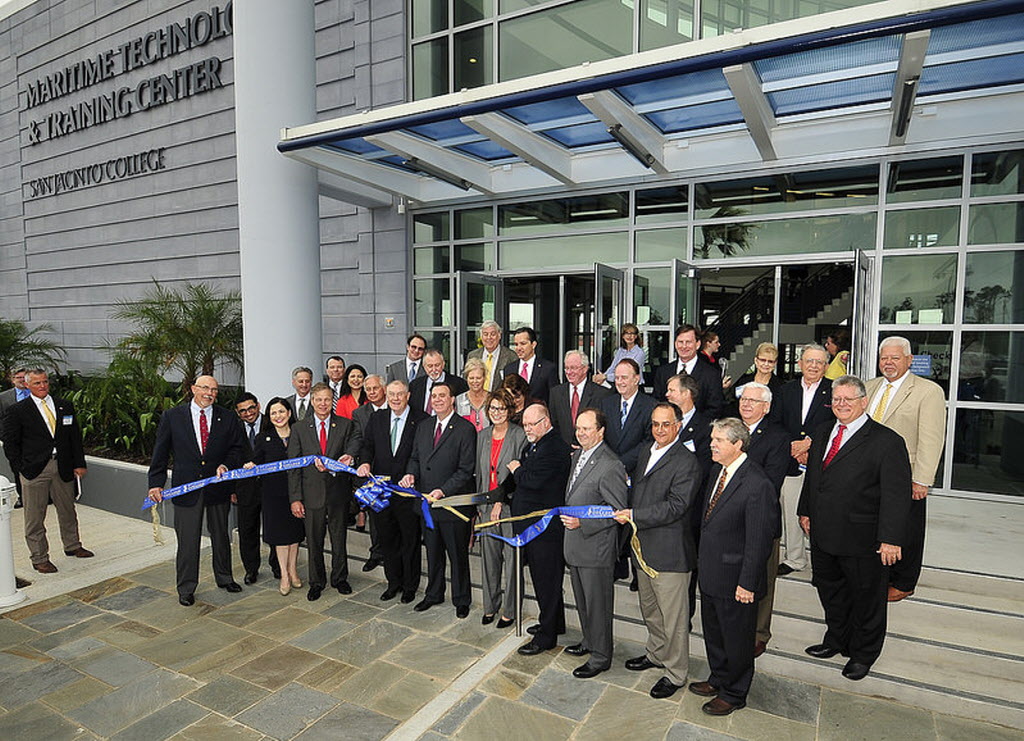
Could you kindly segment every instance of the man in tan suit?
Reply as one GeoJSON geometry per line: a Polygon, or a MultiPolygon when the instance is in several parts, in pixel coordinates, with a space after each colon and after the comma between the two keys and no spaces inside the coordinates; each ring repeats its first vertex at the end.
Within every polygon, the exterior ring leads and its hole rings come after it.
{"type": "Polygon", "coordinates": [[[888,596],[890,602],[900,601],[914,592],[922,566],[926,517],[926,496],[934,481],[944,444],[945,432],[945,399],[942,389],[935,383],[909,372],[913,357],[910,342],[903,337],[892,336],[884,339],[879,348],[879,369],[883,376],[871,380],[866,385],[869,402],[868,411],[872,418],[897,432],[905,440],[912,468],[912,504],[909,515],[902,557],[890,570],[888,596]]]}
{"type": "Polygon", "coordinates": [[[484,362],[487,371],[484,388],[489,391],[496,390],[502,381],[502,370],[509,364],[517,361],[517,355],[508,347],[500,344],[503,332],[502,328],[496,321],[488,320],[482,323],[479,330],[481,346],[471,351],[467,356],[467,360],[476,358],[484,362]]]}

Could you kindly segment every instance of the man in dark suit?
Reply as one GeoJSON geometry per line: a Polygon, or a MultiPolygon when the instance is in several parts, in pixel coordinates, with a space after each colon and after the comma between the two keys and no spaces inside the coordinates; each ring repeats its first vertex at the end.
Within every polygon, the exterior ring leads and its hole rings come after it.
{"type": "MultiPolygon", "coordinates": [[[[373,413],[388,409],[384,380],[379,374],[369,374],[364,378],[363,389],[367,402],[355,408],[352,412],[352,419],[359,431],[361,436],[365,438],[368,423],[373,413]]],[[[368,527],[371,542],[368,559],[363,563],[362,572],[370,572],[383,562],[383,552],[380,545],[376,519],[368,509],[367,513],[368,527]]]]}
{"type": "Polygon", "coordinates": [[[653,396],[660,401],[666,400],[666,389],[668,381],[671,377],[685,372],[696,380],[700,389],[696,402],[698,410],[715,419],[721,416],[724,400],[720,370],[707,361],[698,351],[699,347],[696,328],[689,324],[684,324],[677,329],[674,342],[678,359],[659,367],[655,373],[653,385],[653,396]]]}
{"type": "Polygon", "coordinates": [[[484,363],[486,373],[484,386],[485,390],[492,391],[496,390],[500,385],[502,377],[502,371],[507,365],[516,361],[516,354],[509,348],[500,344],[503,330],[499,324],[492,320],[487,320],[480,325],[479,333],[482,346],[473,350],[468,353],[466,360],[479,359],[484,363]]]}
{"type": "Polygon", "coordinates": [[[599,401],[610,393],[608,389],[592,382],[589,377],[589,360],[585,354],[577,350],[569,350],[564,357],[564,373],[567,381],[555,387],[551,391],[548,403],[552,425],[568,445],[577,447],[575,432],[575,421],[579,411],[585,408],[598,406],[599,401]]]}
{"type": "Polygon", "coordinates": [[[324,382],[328,384],[332,391],[334,403],[336,404],[342,392],[343,381],[346,367],[344,359],[338,355],[332,355],[327,360],[325,364],[325,371],[324,382]]]}
{"type": "MultiPolygon", "coordinates": [[[[370,418],[363,433],[360,458],[363,462],[358,469],[359,476],[367,477],[372,473],[396,481],[405,476],[413,447],[417,424],[427,416],[410,408],[408,386],[404,381],[396,380],[388,384],[386,392],[388,410],[375,413],[370,418]]],[[[370,512],[370,518],[376,530],[384,566],[387,587],[381,596],[381,601],[389,601],[401,592],[401,601],[407,604],[413,601],[420,582],[421,562],[421,532],[418,499],[396,496],[391,496],[389,506],[380,512],[370,512]]]]}
{"type": "MultiPolygon", "coordinates": [[[[529,445],[522,453],[521,459],[511,461],[508,466],[514,477],[514,489],[511,500],[511,515],[518,516],[563,505],[569,473],[571,448],[553,429],[548,411],[543,405],[535,404],[524,410],[523,423],[529,445]]],[[[563,527],[559,520],[553,519],[544,532],[525,546],[525,554],[540,611],[539,623],[531,641],[517,650],[521,655],[534,655],[556,646],[557,636],[565,632],[563,585],[565,565],[563,550],[563,527]]],[[[524,520],[512,523],[516,533],[522,533],[533,522],[524,520]]]]}
{"type": "Polygon", "coordinates": [[[413,333],[407,337],[407,350],[406,357],[387,366],[385,375],[387,383],[400,379],[408,384],[422,375],[422,360],[427,347],[426,339],[418,333],[413,333]]]}
{"type": "Polygon", "coordinates": [[[558,385],[558,373],[554,363],[540,358],[536,353],[537,337],[535,330],[530,327],[521,327],[515,331],[513,338],[513,348],[518,359],[504,366],[503,376],[518,375],[524,378],[529,385],[529,397],[537,401],[548,402],[551,390],[558,385]]]}
{"type": "Polygon", "coordinates": [[[669,698],[686,684],[689,663],[688,586],[691,571],[696,563],[696,549],[690,525],[689,510],[694,506],[702,477],[696,457],[678,441],[682,415],[677,406],[663,402],[652,411],[651,424],[654,445],[642,449],[629,494],[630,509],[616,511],[616,520],[624,524],[631,519],[635,524],[643,556],[649,567],[657,571],[656,579],[649,576],[641,569],[634,553],[634,568],[637,573],[641,614],[649,632],[645,654],[625,661],[626,668],[635,672],[657,667],[664,674],[649,692],[656,699],[669,698]]]}
{"type": "MultiPolygon", "coordinates": [[[[711,423],[714,419],[697,409],[696,402],[700,394],[699,386],[693,377],[683,374],[670,377],[666,386],[666,400],[680,409],[682,417],[679,439],[682,444],[696,456],[702,475],[706,477],[712,465],[710,442],[711,423]]],[[[699,530],[699,516],[694,521],[699,530]]],[[[702,491],[703,479],[700,483],[702,491]]],[[[700,508],[691,508],[695,511],[700,508]]]]}
{"type": "Polygon", "coordinates": [[[842,376],[832,384],[831,401],[835,422],[819,426],[808,454],[807,472],[798,509],[801,526],[811,539],[812,578],[824,610],[827,630],[821,643],[808,647],[805,652],[817,658],[829,658],[840,653],[849,658],[842,675],[854,681],[865,677],[882,650],[886,630],[888,569],[900,559],[911,502],[911,467],[904,439],[893,430],[872,420],[866,413],[868,401],[864,384],[855,376],[842,376]]]}
{"type": "Polygon", "coordinates": [[[300,366],[293,369],[291,382],[295,393],[286,398],[293,410],[296,421],[304,421],[308,415],[311,404],[310,393],[312,385],[312,370],[308,367],[300,366]]]}
{"type": "MultiPolygon", "coordinates": [[[[415,487],[433,502],[446,496],[473,492],[474,487],[476,458],[476,431],[472,424],[454,412],[454,396],[450,382],[438,380],[431,389],[431,402],[437,419],[423,421],[417,428],[407,473],[399,483],[405,487],[415,487]]],[[[471,591],[468,553],[473,509],[471,505],[446,510],[438,507],[432,510],[435,528],[424,530],[428,567],[428,582],[424,598],[414,607],[421,612],[444,602],[446,560],[451,560],[452,601],[456,608],[456,617],[462,619],[468,617],[471,600],[471,591]]]]}
{"type": "MultiPolygon", "coordinates": [[[[353,591],[348,581],[347,536],[346,522],[352,496],[351,474],[328,472],[319,459],[314,464],[288,471],[292,515],[304,519],[309,568],[307,600],[318,600],[327,582],[324,557],[325,535],[330,533],[332,564],[329,584],[344,596],[353,591]]],[[[324,456],[352,466],[359,451],[362,437],[353,421],[332,414],[333,395],[328,384],[318,383],[310,390],[312,412],[304,422],[297,422],[293,427],[288,447],[289,459],[311,455],[324,456]]]]}
{"type": "Polygon", "coordinates": [[[607,419],[608,425],[604,435],[607,445],[619,458],[629,475],[635,470],[642,447],[651,445],[650,418],[657,401],[639,390],[640,369],[636,362],[628,358],[620,361],[615,370],[615,386],[617,393],[609,395],[600,400],[600,407],[607,419]]]}
{"type": "Polygon", "coordinates": [[[697,695],[712,698],[701,707],[707,715],[723,716],[744,707],[754,672],[754,649],[757,609],[756,602],[766,591],[766,562],[778,521],[778,508],[774,486],[758,465],[748,459],[749,434],[745,425],[734,417],[714,422],[712,433],[712,453],[715,464],[703,502],[702,530],[698,554],[702,625],[710,673],[708,681],[692,683],[689,689],[697,695]]]}
{"type": "MultiPolygon", "coordinates": [[[[199,376],[191,387],[192,401],[164,411],[159,422],[149,474],[149,497],[155,502],[161,501],[169,463],[173,456],[173,485],[179,485],[221,474],[242,464],[245,450],[245,438],[237,415],[213,404],[220,388],[213,376],[199,376]]],[[[230,592],[240,592],[242,587],[233,581],[228,526],[232,485],[226,482],[212,485],[174,498],[174,526],[177,538],[176,574],[179,603],[186,607],[194,604],[194,592],[198,585],[199,555],[204,513],[212,545],[214,577],[218,586],[230,592]]]]}
{"type": "Polygon", "coordinates": [[[447,383],[454,397],[468,390],[468,383],[460,377],[447,373],[445,369],[445,359],[440,350],[432,349],[427,351],[423,357],[423,372],[409,384],[410,396],[410,404],[419,412],[423,412],[428,415],[434,414],[431,392],[433,386],[439,383],[447,383]]]}
{"type": "MultiPolygon", "coordinates": [[[[772,423],[767,416],[771,407],[772,393],[767,385],[751,382],[744,386],[738,401],[740,418],[750,433],[750,441],[747,451],[749,459],[761,467],[775,488],[777,498],[781,497],[781,489],[789,467],[790,457],[789,437],[780,425],[772,423]]],[[[779,557],[779,541],[781,534],[781,519],[779,532],[775,533],[767,564],[767,587],[765,595],[758,601],[757,629],[755,647],[755,659],[763,654],[771,637],[770,627],[779,557]]]]}
{"type": "MultiPolygon", "coordinates": [[[[565,563],[569,565],[572,586],[583,635],[582,643],[566,647],[565,652],[573,656],[591,655],[587,662],[572,671],[576,678],[591,678],[610,668],[613,655],[614,570],[618,552],[618,526],[613,519],[581,519],[564,515],[560,518],[565,529],[564,544],[565,563]]],[[[581,448],[573,453],[570,478],[566,492],[566,506],[607,505],[618,511],[628,506],[628,495],[625,469],[612,450],[604,441],[607,422],[602,410],[590,408],[580,412],[577,418],[577,439],[581,448]]]]}
{"type": "MultiPolygon", "coordinates": [[[[260,562],[261,539],[261,489],[259,476],[236,481],[232,500],[236,505],[236,511],[238,527],[239,552],[245,572],[244,583],[250,585],[257,581],[260,562]]],[[[255,440],[260,429],[262,418],[259,403],[256,396],[250,392],[243,392],[235,402],[235,410],[242,423],[245,441],[244,461],[253,460],[255,440]]],[[[268,563],[276,578],[280,580],[280,569],[275,548],[271,547],[268,563]]]]}
{"type": "MultiPolygon", "coordinates": [[[[31,396],[25,380],[26,368],[17,368],[9,375],[13,387],[0,393],[0,432],[2,432],[4,419],[8,409],[18,402],[31,396]]],[[[21,484],[18,471],[14,469],[12,463],[12,472],[17,493],[17,497],[14,508],[19,508],[23,506],[21,494],[21,484]]],[[[11,458],[7,455],[9,463],[11,458]]]]}
{"type": "Polygon", "coordinates": [[[808,451],[812,442],[811,433],[820,425],[832,419],[830,403],[832,381],[823,377],[828,364],[828,353],[822,346],[813,343],[803,346],[798,364],[802,376],[785,384],[772,407],[771,418],[782,425],[790,438],[790,456],[789,469],[781,491],[782,513],[782,552],[778,569],[778,575],[785,575],[806,568],[807,559],[803,532],[800,528],[796,511],[802,489],[808,451]]]}
{"type": "Polygon", "coordinates": [[[42,369],[31,369],[24,373],[29,396],[11,406],[5,414],[3,429],[4,450],[22,484],[25,537],[33,567],[39,573],[56,573],[57,569],[50,560],[45,520],[48,503],[51,499],[56,510],[65,555],[87,559],[95,554],[82,547],[75,508],[76,480],[87,474],[81,429],[72,403],[50,395],[48,374],[42,369]]]}

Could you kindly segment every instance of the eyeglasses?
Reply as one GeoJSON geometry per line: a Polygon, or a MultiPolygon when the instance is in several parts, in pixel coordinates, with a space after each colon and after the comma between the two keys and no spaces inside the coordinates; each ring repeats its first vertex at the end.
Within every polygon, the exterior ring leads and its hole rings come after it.
{"type": "Polygon", "coordinates": [[[206,385],[196,385],[196,389],[197,388],[203,391],[211,393],[217,393],[220,389],[217,387],[213,387],[206,385]]]}
{"type": "Polygon", "coordinates": [[[239,414],[251,414],[257,412],[257,408],[254,404],[246,407],[237,410],[239,414]]]}
{"type": "Polygon", "coordinates": [[[662,429],[660,428],[668,429],[680,424],[677,420],[664,422],[652,421],[651,424],[652,429],[662,429]]]}
{"type": "Polygon", "coordinates": [[[831,399],[833,405],[849,405],[858,399],[864,398],[863,394],[851,397],[842,397],[832,396],[831,399]]]}
{"type": "Polygon", "coordinates": [[[738,400],[741,404],[745,402],[750,404],[757,403],[767,403],[765,400],[746,397],[742,397],[738,400]]]}
{"type": "Polygon", "coordinates": [[[800,360],[801,364],[822,366],[827,365],[827,361],[818,359],[806,358],[800,360]]]}
{"type": "Polygon", "coordinates": [[[508,409],[503,406],[496,406],[492,405],[488,407],[488,411],[492,414],[501,413],[507,413],[508,409]]]}
{"type": "Polygon", "coordinates": [[[777,364],[777,359],[757,357],[755,358],[756,362],[763,363],[769,363],[773,365],[777,364]]]}

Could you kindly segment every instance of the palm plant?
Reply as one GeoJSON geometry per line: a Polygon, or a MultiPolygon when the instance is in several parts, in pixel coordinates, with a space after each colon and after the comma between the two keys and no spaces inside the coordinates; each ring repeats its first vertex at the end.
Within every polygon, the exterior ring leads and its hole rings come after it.
{"type": "Polygon", "coordinates": [[[14,369],[32,366],[51,368],[56,372],[58,364],[66,358],[66,352],[59,344],[44,336],[54,332],[53,326],[48,323],[40,324],[30,330],[24,321],[15,319],[9,320],[0,318],[0,371],[4,379],[8,378],[14,369]]]}

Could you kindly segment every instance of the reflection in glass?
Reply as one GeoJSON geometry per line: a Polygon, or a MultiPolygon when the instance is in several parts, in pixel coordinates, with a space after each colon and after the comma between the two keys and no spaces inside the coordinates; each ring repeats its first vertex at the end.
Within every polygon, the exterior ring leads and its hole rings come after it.
{"type": "Polygon", "coordinates": [[[494,243],[483,243],[455,245],[455,270],[466,271],[492,271],[495,267],[495,248],[494,243]]]}
{"type": "Polygon", "coordinates": [[[1024,495],[1024,457],[1020,452],[1024,447],[1024,413],[983,409],[960,409],[957,413],[954,444],[952,480],[952,488],[977,492],[986,492],[1016,495],[1024,495]]]}
{"type": "Polygon", "coordinates": [[[501,22],[499,28],[499,79],[503,81],[628,54],[632,51],[633,9],[619,0],[580,0],[571,4],[558,6],[501,22]]]}
{"type": "Polygon", "coordinates": [[[413,217],[413,239],[415,243],[422,243],[449,240],[449,215],[447,211],[423,214],[418,214],[413,217]]]}
{"type": "Polygon", "coordinates": [[[441,38],[418,44],[413,46],[413,98],[418,100],[444,94],[449,92],[448,73],[448,38],[441,38]]]}
{"type": "Polygon", "coordinates": [[[956,246],[959,241],[959,206],[941,208],[888,211],[885,217],[884,247],[893,249],[941,246],[956,246]]]}
{"type": "Polygon", "coordinates": [[[414,249],[414,272],[418,275],[449,272],[449,249],[446,245],[445,246],[432,247],[418,248],[414,249]]]}
{"type": "MultiPolygon", "coordinates": [[[[912,370],[915,374],[933,381],[941,386],[947,399],[949,398],[950,375],[952,362],[952,333],[948,331],[901,331],[887,331],[879,333],[879,343],[888,336],[900,336],[906,338],[911,344],[911,349],[915,359],[912,370]]],[[[877,369],[877,350],[872,368],[875,368],[871,376],[881,375],[877,369]]]]}
{"type": "Polygon", "coordinates": [[[414,287],[415,322],[418,327],[434,327],[451,325],[452,321],[450,283],[449,278],[436,278],[434,279],[417,279],[413,281],[414,287]]]}
{"type": "Polygon", "coordinates": [[[667,268],[638,268],[634,271],[633,308],[635,324],[642,325],[650,324],[657,325],[671,325],[671,270],[667,268]]]}
{"type": "Polygon", "coordinates": [[[965,332],[962,337],[958,399],[972,401],[986,401],[1024,403],[1024,332],[965,332]]]}
{"type": "Polygon", "coordinates": [[[645,337],[644,346],[647,361],[644,370],[644,376],[649,386],[655,369],[666,363],[675,356],[673,340],[674,329],[666,330],[647,330],[640,328],[645,337]]]}
{"type": "Polygon", "coordinates": [[[827,170],[754,177],[717,182],[699,183],[695,186],[695,217],[700,218],[716,218],[831,208],[874,205],[878,202],[878,166],[860,166],[827,170]]]}
{"type": "Polygon", "coordinates": [[[413,37],[415,38],[442,30],[447,26],[448,22],[447,18],[448,0],[411,0],[412,28],[413,37]]]}
{"type": "Polygon", "coordinates": [[[694,38],[693,7],[693,0],[641,0],[640,15],[640,51],[663,47],[689,41],[694,38]]]}
{"type": "Polygon", "coordinates": [[[454,362],[452,356],[452,350],[453,336],[451,331],[445,330],[426,330],[422,328],[417,328],[417,332],[424,336],[428,348],[432,348],[439,349],[445,358],[446,364],[446,370],[453,370],[454,362]]]}
{"type": "Polygon", "coordinates": [[[880,308],[880,322],[884,324],[934,324],[951,323],[953,319],[956,283],[957,256],[949,254],[887,257],[882,261],[882,278],[880,308]]]}
{"type": "Polygon", "coordinates": [[[968,229],[968,245],[1019,243],[1024,242],[1024,201],[1014,203],[980,204],[970,206],[968,229]]]}
{"type": "Polygon", "coordinates": [[[485,238],[493,236],[493,213],[491,207],[486,207],[455,211],[454,239],[458,240],[462,239],[485,238]]]}
{"type": "Polygon", "coordinates": [[[704,224],[694,228],[694,256],[703,259],[736,256],[753,256],[799,254],[811,252],[835,252],[874,248],[876,212],[862,214],[845,214],[759,222],[704,224]]]}
{"type": "Polygon", "coordinates": [[[458,26],[491,17],[494,0],[454,0],[453,7],[454,25],[458,26]]]}
{"type": "Polygon", "coordinates": [[[687,186],[674,186],[648,190],[636,191],[636,224],[650,224],[681,221],[685,219],[687,214],[687,186]]]}
{"type": "Polygon", "coordinates": [[[504,269],[530,269],[564,267],[575,267],[589,270],[595,262],[616,263],[626,262],[628,258],[628,234],[623,231],[591,235],[571,235],[528,240],[505,241],[499,244],[499,268],[504,269]]]}
{"type": "Polygon", "coordinates": [[[1024,251],[1006,251],[1000,252],[968,253],[967,259],[964,315],[965,322],[984,324],[1024,323],[1024,255],[1024,251]]]}
{"type": "Polygon", "coordinates": [[[959,156],[890,163],[887,190],[887,203],[897,203],[924,200],[961,197],[962,190],[963,158],[959,156]]]}
{"type": "Polygon", "coordinates": [[[1020,194],[1024,192],[1024,150],[1012,150],[984,153],[975,153],[972,159],[971,196],[990,196],[1020,194]]]}
{"type": "Polygon", "coordinates": [[[780,2],[776,0],[746,0],[742,2],[735,0],[703,0],[701,5],[702,13],[703,37],[710,37],[728,33],[738,29],[752,28],[782,21],[819,14],[834,10],[867,4],[876,0],[800,0],[800,2],[780,2]]]}
{"type": "Polygon", "coordinates": [[[603,228],[628,224],[629,201],[627,193],[610,193],[597,195],[535,201],[499,207],[499,233],[508,236],[522,236],[546,233],[559,233],[570,230],[603,228]]]}
{"type": "Polygon", "coordinates": [[[493,82],[492,43],[492,26],[486,25],[455,34],[454,39],[454,87],[456,91],[482,86],[493,82]]]}
{"type": "Polygon", "coordinates": [[[653,262],[687,258],[687,230],[681,227],[677,228],[643,231],[636,231],[635,236],[635,258],[637,262],[653,262]]]}

